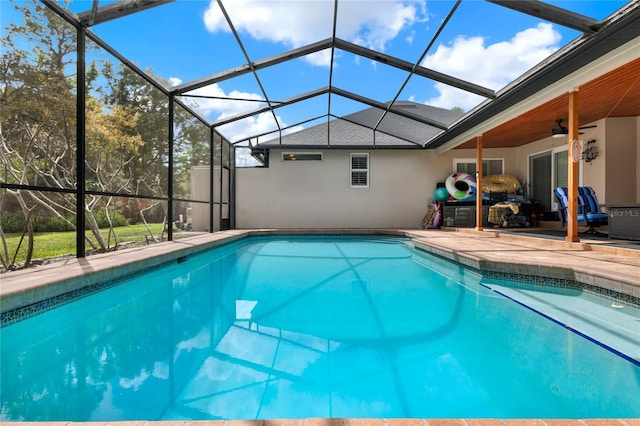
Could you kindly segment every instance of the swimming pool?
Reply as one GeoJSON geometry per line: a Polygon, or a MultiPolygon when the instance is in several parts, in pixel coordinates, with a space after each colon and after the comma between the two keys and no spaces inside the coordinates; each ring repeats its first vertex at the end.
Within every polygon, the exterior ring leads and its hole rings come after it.
{"type": "MultiPolygon", "coordinates": [[[[631,354],[617,353],[604,347],[598,334],[587,327],[581,335],[566,326],[581,322],[596,329],[593,318],[570,315],[568,303],[587,303],[590,311],[609,308],[611,316],[638,322],[638,310],[628,306],[623,309],[610,308],[612,303],[571,289],[538,287],[482,278],[480,274],[414,249],[409,240],[396,238],[336,237],[251,237],[166,265],[95,294],[2,328],[1,388],[3,420],[127,420],[295,418],[300,417],[452,417],[545,418],[640,417],[640,367],[631,354]]],[[[624,330],[607,327],[611,334],[628,341],[624,330]]]]}

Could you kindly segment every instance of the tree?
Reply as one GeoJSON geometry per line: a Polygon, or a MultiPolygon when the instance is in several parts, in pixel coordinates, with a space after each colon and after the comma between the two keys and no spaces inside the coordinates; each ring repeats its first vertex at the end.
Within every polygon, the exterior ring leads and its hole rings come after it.
{"type": "MultiPolygon", "coordinates": [[[[24,25],[13,23],[7,27],[7,34],[1,41],[4,53],[0,59],[0,91],[1,107],[0,172],[3,182],[63,190],[59,191],[27,191],[6,189],[5,193],[15,198],[23,213],[29,238],[29,247],[24,267],[28,266],[33,248],[33,213],[37,208],[67,223],[71,229],[76,229],[76,210],[77,164],[76,157],[78,140],[76,134],[76,84],[75,73],[77,34],[75,29],[37,1],[31,1],[22,6],[15,6],[22,13],[24,25]]],[[[86,168],[90,179],[88,185],[97,191],[133,193],[132,182],[137,183],[133,174],[134,167],[126,167],[135,162],[143,144],[137,128],[140,114],[127,106],[105,108],[98,97],[101,93],[97,80],[112,78],[112,65],[107,62],[94,61],[87,67],[86,83],[87,146],[86,168]]],[[[89,196],[86,203],[86,225],[91,231],[93,238],[84,237],[92,249],[107,250],[112,247],[104,241],[94,214],[100,209],[107,211],[112,203],[112,197],[89,196]]],[[[3,244],[2,261],[5,268],[12,267],[5,244],[3,244]]],[[[88,49],[96,47],[89,44],[88,49]]]]}
{"type": "MultiPolygon", "coordinates": [[[[3,47],[3,54],[0,60],[0,94],[1,104],[0,171],[3,181],[9,183],[69,189],[75,187],[75,99],[72,82],[64,74],[72,66],[76,42],[74,29],[64,23],[39,3],[32,1],[23,6],[15,6],[24,15],[25,25],[9,24],[6,35],[0,42],[3,47]],[[27,45],[31,50],[24,50],[27,45]]],[[[29,243],[25,266],[29,264],[33,248],[33,237],[32,214],[36,204],[51,207],[43,198],[51,198],[33,191],[4,190],[16,199],[24,216],[29,243]]],[[[3,240],[2,262],[5,268],[14,266],[10,260],[3,240]]]]}
{"type": "MultiPolygon", "coordinates": [[[[103,211],[111,225],[110,211],[126,209],[117,193],[129,196],[128,210],[133,221],[166,221],[166,210],[160,200],[168,196],[169,124],[169,98],[165,93],[122,63],[117,68],[106,54],[100,59],[100,49],[87,41],[87,51],[98,52],[85,69],[85,96],[86,132],[84,140],[78,140],[76,133],[76,62],[77,30],[36,0],[29,0],[26,4],[14,6],[22,15],[24,24],[13,23],[8,26],[5,37],[0,41],[4,49],[0,61],[0,179],[6,183],[43,188],[52,190],[3,190],[13,200],[9,202],[3,197],[0,201],[22,212],[29,246],[27,265],[33,249],[33,218],[39,215],[54,216],[72,229],[88,227],[91,236],[85,235],[85,241],[92,249],[104,251],[118,246],[113,226],[109,227],[109,239],[105,242],[94,214],[103,211]],[[75,224],[77,200],[77,143],[85,143],[85,187],[88,193],[85,202],[86,224],[75,224]]],[[[188,177],[192,166],[209,163],[209,129],[183,108],[176,107],[174,116],[176,185],[179,194],[188,196],[188,177]]],[[[10,257],[3,243],[2,260],[6,269],[10,257]]],[[[3,235],[0,221],[0,238],[3,235]]]]}

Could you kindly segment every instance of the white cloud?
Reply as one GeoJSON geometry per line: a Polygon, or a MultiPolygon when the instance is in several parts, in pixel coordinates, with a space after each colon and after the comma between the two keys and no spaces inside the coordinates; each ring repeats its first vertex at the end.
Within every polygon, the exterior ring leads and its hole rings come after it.
{"type": "MultiPolygon", "coordinates": [[[[251,0],[230,0],[222,2],[237,31],[244,37],[248,36],[255,40],[281,44],[289,48],[297,48],[332,36],[334,0],[297,1],[277,0],[262,2],[251,0]]],[[[338,2],[337,37],[374,49],[383,50],[403,30],[417,22],[426,21],[426,0],[367,0],[338,2]]],[[[236,141],[253,135],[278,130],[272,113],[263,113],[219,127],[220,132],[231,140],[236,141]]],[[[245,102],[217,99],[197,98],[198,110],[213,121],[257,108],[264,104],[256,102],[245,102]]],[[[203,16],[205,27],[210,33],[229,32],[229,27],[216,0],[211,0],[203,16]]],[[[193,92],[191,94],[213,96],[220,98],[245,98],[260,100],[259,95],[234,91],[227,94],[216,84],[193,92]]],[[[307,56],[305,60],[314,66],[329,66],[331,58],[331,50],[327,49],[307,56]]],[[[340,52],[335,52],[334,67],[338,67],[340,52]]],[[[278,115],[277,120],[283,128],[287,126],[278,115]]],[[[411,43],[412,35],[403,42],[411,43]]],[[[270,139],[271,134],[262,140],[270,139]]]]}
{"type": "MultiPolygon", "coordinates": [[[[474,37],[461,35],[448,44],[441,44],[433,54],[426,57],[422,65],[494,90],[500,89],[558,49],[561,35],[550,24],[540,23],[535,27],[526,29],[516,34],[509,40],[488,44],[488,38],[479,36],[474,37]]],[[[290,48],[296,48],[331,36],[334,2],[329,0],[290,1],[278,0],[259,2],[252,0],[227,0],[224,5],[236,28],[244,37],[248,36],[256,40],[282,44],[290,48]]],[[[418,22],[426,21],[426,0],[404,0],[374,1],[339,1],[338,32],[336,36],[382,52],[405,29],[418,22]]],[[[258,101],[263,97],[259,94],[234,91],[227,93],[215,84],[191,93],[212,96],[219,99],[196,98],[197,110],[214,121],[264,106],[262,102],[244,102],[224,98],[240,98],[258,101]]],[[[277,130],[276,119],[284,128],[287,124],[270,113],[262,113],[221,127],[220,131],[233,142],[251,136],[277,130]]],[[[427,104],[447,108],[458,107],[469,110],[485,98],[439,83],[433,85],[438,94],[426,100],[427,104]]],[[[220,10],[216,0],[211,0],[203,18],[207,30],[213,33],[230,31],[220,10]]],[[[307,62],[319,66],[329,65],[331,51],[328,49],[306,57],[307,62]]],[[[399,42],[411,44],[415,36],[415,29],[411,29],[399,42]]],[[[181,80],[171,78],[172,83],[179,84],[181,80]]]]}
{"type": "MultiPolygon", "coordinates": [[[[469,37],[459,36],[448,46],[440,45],[434,54],[427,56],[421,65],[494,90],[499,90],[547,57],[559,48],[560,34],[554,30],[552,24],[540,23],[534,28],[529,28],[516,34],[511,40],[496,43],[486,46],[484,37],[469,37]]],[[[478,104],[483,98],[438,82],[434,87],[440,94],[426,101],[428,104],[445,108],[460,107],[467,110],[478,104]]]]}
{"type": "Polygon", "coordinates": [[[263,104],[259,102],[262,98],[259,94],[234,90],[226,94],[221,86],[217,84],[212,84],[202,88],[187,92],[186,95],[190,95],[199,96],[196,98],[191,98],[198,104],[197,108],[200,113],[215,120],[224,118],[235,115],[239,113],[258,108],[263,104]],[[239,100],[246,99],[247,101],[239,100]]]}
{"type": "MultiPolygon", "coordinates": [[[[236,90],[226,93],[217,83],[202,88],[188,92],[187,95],[206,96],[190,98],[189,103],[193,108],[204,116],[214,121],[234,116],[242,113],[252,111],[266,105],[261,101],[262,97],[256,93],[244,92],[236,90]]],[[[244,138],[277,130],[278,128],[271,112],[265,112],[236,121],[219,127],[218,131],[232,142],[240,140],[244,138]]],[[[288,126],[280,117],[276,115],[280,127],[288,126]]]]}
{"type": "MultiPolygon", "coordinates": [[[[250,0],[231,0],[223,4],[237,31],[247,34],[257,40],[280,43],[290,48],[294,48],[331,37],[333,24],[334,2],[327,0],[305,1],[272,1],[260,3],[250,0]]],[[[423,0],[395,1],[349,1],[339,2],[338,8],[337,36],[373,49],[384,50],[387,44],[396,37],[401,30],[425,19],[427,3],[423,0]]],[[[206,29],[213,33],[220,31],[231,31],[216,1],[212,0],[203,16],[206,29]]],[[[330,56],[328,52],[319,52],[306,60],[315,65],[329,65],[330,56]]]]}
{"type": "Polygon", "coordinates": [[[177,86],[181,84],[182,84],[183,81],[179,78],[175,77],[169,77],[168,81],[171,86],[177,86]]]}

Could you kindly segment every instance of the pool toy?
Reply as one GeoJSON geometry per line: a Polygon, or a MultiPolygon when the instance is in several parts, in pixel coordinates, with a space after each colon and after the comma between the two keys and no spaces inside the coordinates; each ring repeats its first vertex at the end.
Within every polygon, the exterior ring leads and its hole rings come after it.
{"type": "Polygon", "coordinates": [[[434,197],[436,201],[446,201],[449,199],[450,195],[446,187],[440,187],[435,190],[434,197]]]}
{"type": "Polygon", "coordinates": [[[491,175],[483,177],[482,182],[483,192],[488,193],[511,193],[515,194],[520,187],[520,183],[514,176],[501,174],[499,175],[491,175]]]}
{"type": "Polygon", "coordinates": [[[474,198],[477,190],[476,185],[475,178],[468,174],[461,172],[457,172],[447,177],[445,181],[445,186],[450,195],[458,201],[474,198]]]}

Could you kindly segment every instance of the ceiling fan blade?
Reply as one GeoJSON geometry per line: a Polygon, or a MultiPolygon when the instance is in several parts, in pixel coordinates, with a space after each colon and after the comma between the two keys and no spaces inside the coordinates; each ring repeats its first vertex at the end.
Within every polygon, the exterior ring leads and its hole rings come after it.
{"type": "Polygon", "coordinates": [[[580,126],[579,129],[583,129],[594,128],[598,126],[596,125],[590,125],[588,126],[580,126]]]}

